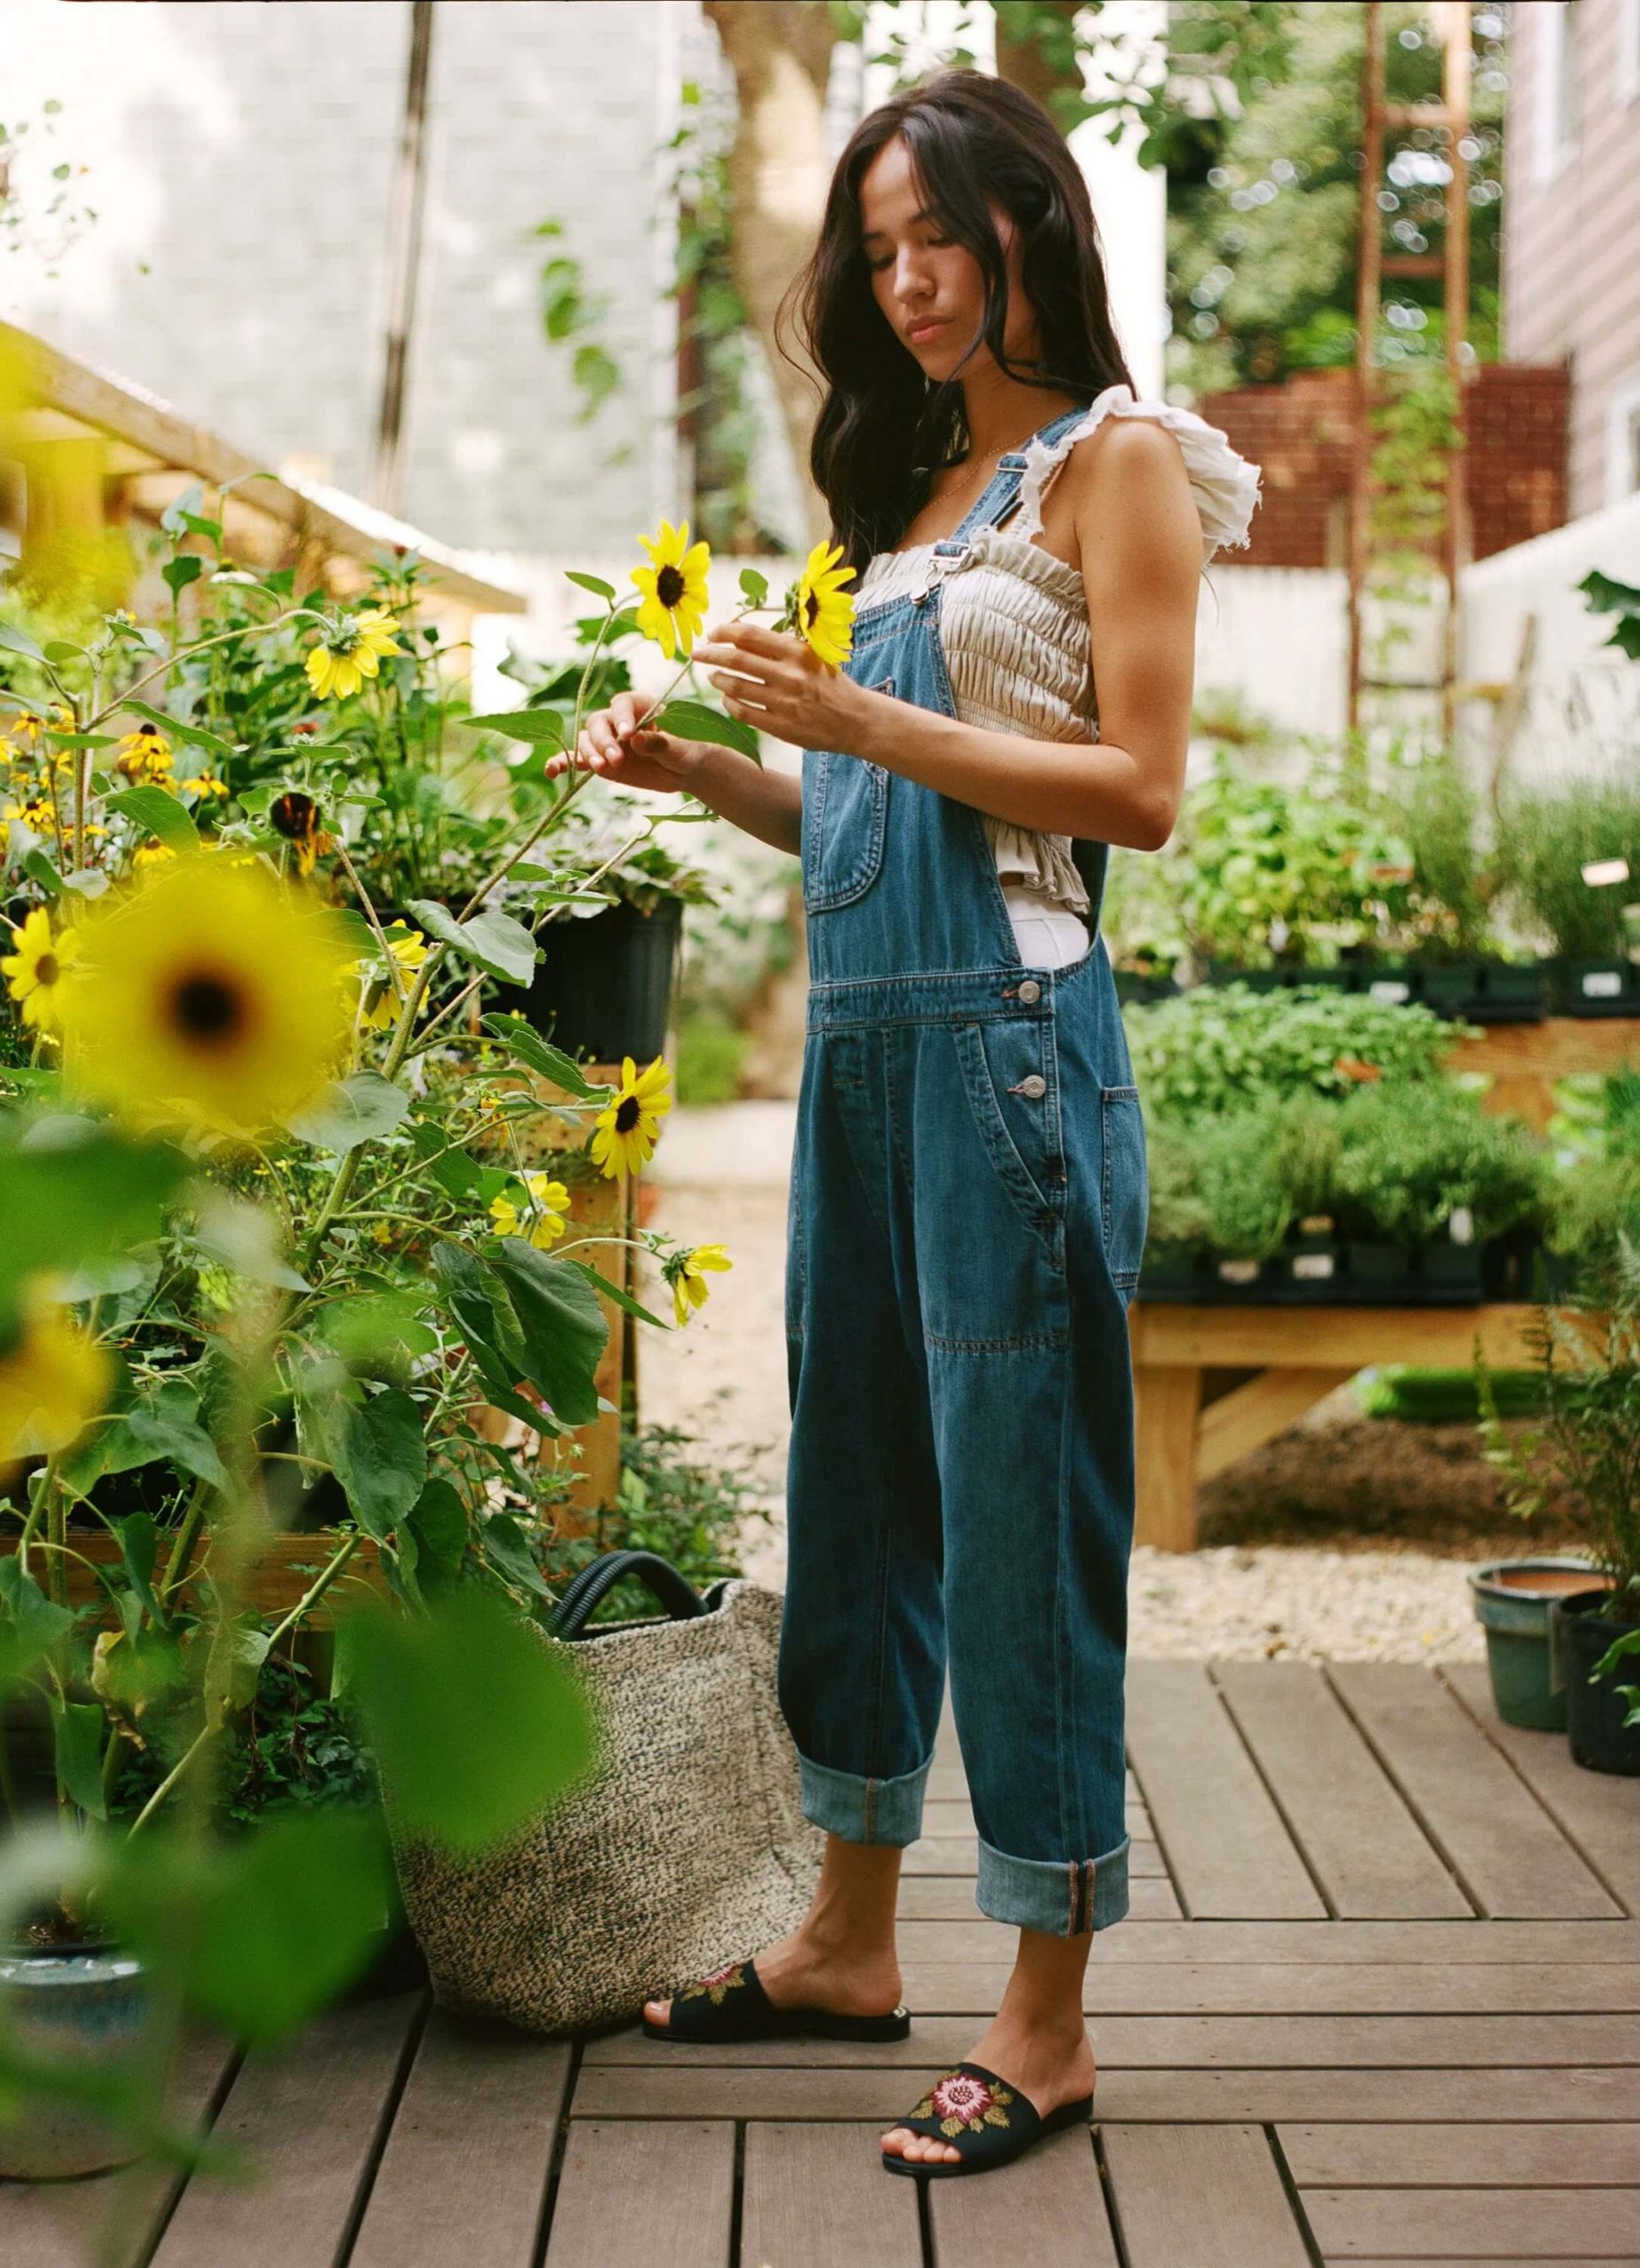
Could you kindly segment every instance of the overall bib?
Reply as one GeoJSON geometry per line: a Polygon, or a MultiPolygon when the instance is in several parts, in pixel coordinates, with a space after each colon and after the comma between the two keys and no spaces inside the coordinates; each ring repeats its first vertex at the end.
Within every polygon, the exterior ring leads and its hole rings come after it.
{"type": "MultiPolygon", "coordinates": [[[[850,1842],[905,1845],[918,1837],[946,1668],[978,1834],[977,1905],[998,1920],[1061,1935],[1108,1926],[1129,1911],[1123,1728],[1127,1571],[1133,1526],[1133,1408],[1126,1314],[1139,1266],[1148,1206],[1143,1122],[1098,915],[1106,846],[1076,846],[1092,897],[1090,951],[1057,970],[1022,965],[978,811],[853,756],[804,750],[802,855],[811,983],[789,1211],[786,1307],[792,1426],[779,1697],[800,1757],[805,1815],[850,1842]]],[[[847,675],[901,701],[955,714],[940,634],[941,584],[975,530],[1001,524],[1018,501],[1024,454],[1010,452],[953,537],[936,545],[917,591],[857,611],[847,675]]],[[[1050,440],[1082,413],[1071,412],[1041,430],[1050,440]]]]}

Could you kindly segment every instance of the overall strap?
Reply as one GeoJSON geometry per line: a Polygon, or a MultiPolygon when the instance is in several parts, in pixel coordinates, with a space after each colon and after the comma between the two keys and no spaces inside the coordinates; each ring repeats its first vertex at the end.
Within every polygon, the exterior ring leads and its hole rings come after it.
{"type": "MultiPolygon", "coordinates": [[[[1022,478],[1029,462],[1024,449],[1004,454],[988,485],[950,538],[935,543],[936,555],[951,555],[961,551],[969,537],[980,529],[1001,524],[1017,503],[1022,478]]],[[[1061,414],[1028,439],[1025,448],[1035,443],[1051,445],[1085,414],[1085,405],[1061,414]]]]}

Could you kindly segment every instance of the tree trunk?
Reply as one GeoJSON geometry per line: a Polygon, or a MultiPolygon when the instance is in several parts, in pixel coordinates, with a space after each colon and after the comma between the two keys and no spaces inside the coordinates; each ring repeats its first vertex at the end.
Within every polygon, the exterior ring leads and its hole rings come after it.
{"type": "Polygon", "coordinates": [[[1066,88],[1080,95],[1084,88],[1079,66],[1062,62],[1057,53],[1058,41],[1045,43],[1041,36],[1042,19],[1055,16],[1069,28],[1073,26],[1083,0],[1035,0],[1035,4],[1021,7],[1002,0],[993,7],[997,75],[1032,97],[1053,117],[1053,94],[1066,88]]]}
{"type": "Polygon", "coordinates": [[[733,215],[731,260],[735,281],[766,353],[815,539],[827,532],[827,514],[807,475],[809,446],[819,397],[802,351],[791,342],[802,367],[793,368],[775,343],[774,318],[781,299],[812,248],[822,215],[830,168],[825,107],[831,55],[836,36],[827,0],[703,0],[735,79],[739,118],[728,168],[733,215]]]}

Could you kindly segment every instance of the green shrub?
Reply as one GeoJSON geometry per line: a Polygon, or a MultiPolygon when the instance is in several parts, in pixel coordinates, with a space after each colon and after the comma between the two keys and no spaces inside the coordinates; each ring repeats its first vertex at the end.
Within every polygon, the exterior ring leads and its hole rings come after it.
{"type": "Polygon", "coordinates": [[[1540,790],[1518,790],[1504,809],[1503,835],[1510,898],[1523,918],[1541,930],[1559,953],[1574,961],[1622,959],[1628,949],[1622,910],[1640,888],[1640,780],[1628,774],[1589,774],[1561,781],[1540,790]],[[1625,858],[1632,879],[1621,884],[1591,886],[1583,880],[1582,868],[1594,861],[1625,858]]]}
{"type": "Polygon", "coordinates": [[[1273,1137],[1269,1115],[1257,1110],[1227,1114],[1193,1124],[1186,1138],[1193,1155],[1196,1192],[1202,1213],[1206,1241],[1216,1254],[1228,1259],[1263,1260],[1281,1246],[1294,1212],[1281,1146],[1273,1137]]]}
{"type": "Polygon", "coordinates": [[[1381,1087],[1358,1093],[1339,1113],[1339,1146],[1333,1167],[1334,1213],[1345,1233],[1417,1246],[1445,1234],[1455,1212],[1468,1211],[1474,1241],[1484,1242],[1517,1228],[1540,1228],[1547,1216],[1548,1188],[1543,1153],[1520,1122],[1488,1115],[1470,1091],[1433,1083],[1403,1088],[1381,1087]]]}
{"type": "MultiPolygon", "coordinates": [[[[680,1428],[657,1425],[630,1430],[623,1441],[621,1478],[617,1503],[600,1511],[591,1534],[561,1540],[549,1546],[543,1572],[555,1590],[563,1588],[582,1567],[604,1552],[618,1549],[649,1550],[669,1560],[699,1588],[723,1576],[741,1574],[742,1534],[749,1522],[771,1520],[745,1471],[726,1464],[699,1462],[688,1454],[692,1438],[680,1428]]],[[[649,1594],[636,1583],[622,1583],[609,1595],[595,1620],[619,1620],[651,1615],[657,1610],[649,1594]]]]}
{"type": "Polygon", "coordinates": [[[1197,988],[1173,999],[1125,1010],[1123,1020],[1135,1073],[1148,1115],[1191,1117],[1306,1094],[1340,1099],[1373,1076],[1395,1085],[1435,1079],[1447,1050],[1472,1028],[1442,1021],[1421,1006],[1393,1005],[1317,987],[1265,993],[1233,984],[1197,988]]]}

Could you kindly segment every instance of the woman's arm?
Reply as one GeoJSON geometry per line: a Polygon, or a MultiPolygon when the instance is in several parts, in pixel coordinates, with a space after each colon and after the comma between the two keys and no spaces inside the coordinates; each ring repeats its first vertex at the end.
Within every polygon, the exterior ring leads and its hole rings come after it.
{"type": "Polygon", "coordinates": [[[802,784],[798,775],[764,769],[739,752],[708,742],[701,762],[685,782],[689,791],[726,820],[777,849],[797,856],[801,848],[802,784]]]}
{"type": "Polygon", "coordinates": [[[695,649],[697,660],[726,665],[709,673],[729,711],[785,740],[857,756],[1022,827],[1154,850],[1169,839],[1182,793],[1187,750],[1201,546],[1201,526],[1178,444],[1161,427],[1138,420],[1111,420],[1071,451],[1058,478],[1069,484],[1088,606],[1101,738],[1095,743],[1056,742],[975,727],[824,671],[798,642],[750,625],[729,625],[695,649]]]}

